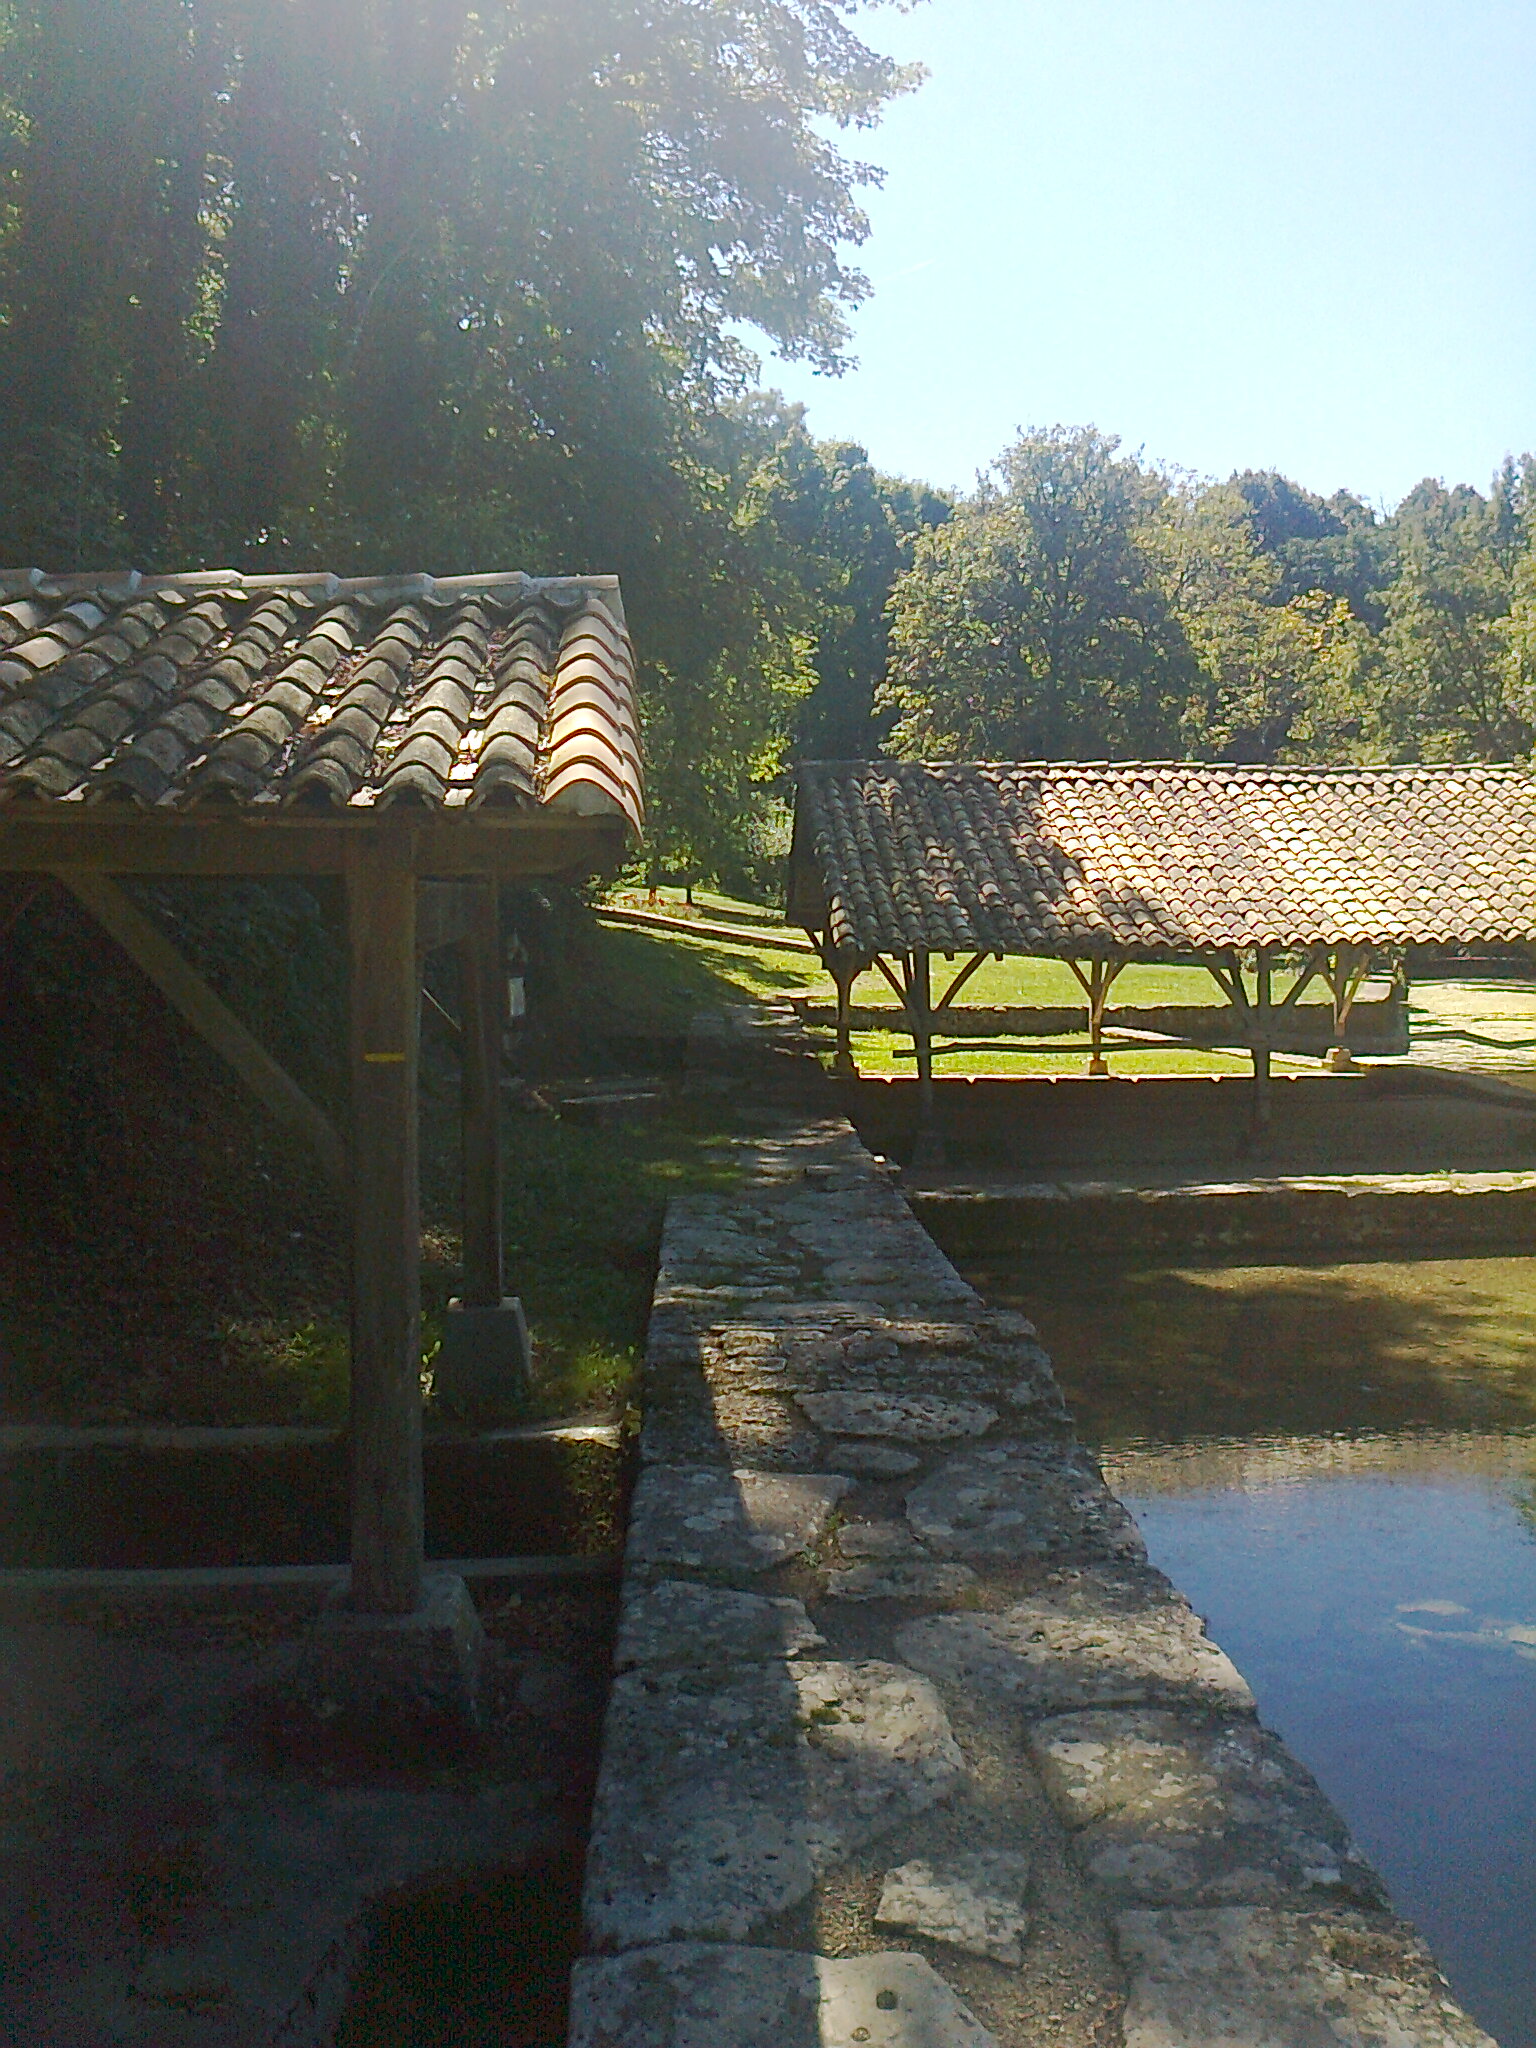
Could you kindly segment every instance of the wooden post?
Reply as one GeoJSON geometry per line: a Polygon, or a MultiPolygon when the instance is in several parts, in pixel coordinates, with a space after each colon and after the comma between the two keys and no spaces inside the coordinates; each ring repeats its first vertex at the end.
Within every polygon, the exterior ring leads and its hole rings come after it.
{"type": "Polygon", "coordinates": [[[499,1307],[504,1293],[500,1074],[505,1005],[505,982],[496,884],[488,881],[474,888],[470,930],[457,942],[461,995],[461,1075],[463,1274],[463,1301],[466,1307],[499,1307]]]}
{"type": "Polygon", "coordinates": [[[1256,989],[1253,1022],[1252,1054],[1253,1062],[1253,1097],[1252,1130],[1256,1141],[1268,1136],[1271,1120],[1271,949],[1259,946],[1256,950],[1256,989]]]}
{"type": "Polygon", "coordinates": [[[1340,946],[1333,952],[1327,977],[1332,998],[1332,1039],[1328,1059],[1330,1071],[1349,1072],[1354,1070],[1354,1063],[1346,1041],[1350,1013],[1369,966],[1371,956],[1368,948],[1340,946]]]}
{"type": "Polygon", "coordinates": [[[1068,959],[1066,963],[1087,996],[1090,1051],[1087,1073],[1091,1077],[1107,1077],[1110,1071],[1103,1050],[1103,1021],[1110,989],[1126,963],[1123,959],[1090,959],[1088,975],[1084,974],[1076,959],[1068,959]]]}
{"type": "Polygon", "coordinates": [[[832,1071],[839,1077],[857,1079],[859,1074],[851,1052],[851,1002],[853,983],[858,970],[855,961],[849,956],[829,955],[836,989],[837,1004],[836,1021],[836,1046],[832,1071]]]}
{"type": "Polygon", "coordinates": [[[942,1138],[937,1128],[932,1056],[932,1015],[929,953],[923,949],[908,955],[906,982],[909,1024],[912,1032],[918,1079],[918,1124],[913,1164],[942,1164],[942,1138]]]}
{"type": "Polygon", "coordinates": [[[424,1551],[421,1430],[418,1133],[419,984],[415,943],[416,895],[413,834],[388,828],[365,838],[350,855],[347,871],[350,954],[350,1055],[353,1120],[353,1278],[350,1441],[352,1470],[351,1605],[364,1614],[408,1614],[421,1602],[424,1551]]]}

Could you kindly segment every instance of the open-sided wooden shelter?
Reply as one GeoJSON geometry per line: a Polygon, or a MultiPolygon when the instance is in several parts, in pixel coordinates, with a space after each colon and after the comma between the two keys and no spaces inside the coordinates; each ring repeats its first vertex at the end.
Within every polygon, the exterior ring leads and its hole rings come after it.
{"type": "Polygon", "coordinates": [[[1014,954],[1063,959],[1085,989],[1093,1048],[1090,1070],[1101,1072],[1105,1001],[1117,974],[1133,960],[1204,965],[1247,1025],[1262,1118],[1273,1022],[1270,973],[1277,955],[1302,955],[1303,969],[1284,1000],[1294,1003],[1313,976],[1325,976],[1333,994],[1335,1043],[1372,958],[1414,945],[1468,948],[1536,944],[1536,777],[1518,768],[1453,766],[1284,768],[1174,763],[807,764],[799,776],[788,915],[814,937],[839,991],[839,1055],[846,1060],[852,979],[873,964],[892,982],[907,1014],[927,1109],[931,1106],[932,1024],[986,957],[1014,954]],[[935,1004],[929,969],[934,955],[969,956],[935,1004]]]}
{"type": "Polygon", "coordinates": [[[465,996],[465,1301],[494,1304],[502,1297],[498,1077],[502,972],[495,888],[505,878],[589,874],[616,866],[642,818],[632,655],[616,578],[498,575],[378,577],[107,574],[53,578],[31,570],[0,573],[0,870],[58,877],[291,1129],[308,1139],[349,1193],[353,1220],[352,1605],[365,1613],[410,1613],[419,1601],[423,1571],[417,1097],[421,951],[442,943],[459,946],[465,996]],[[179,955],[116,877],[285,875],[344,877],[348,910],[351,1130],[345,1139],[179,955]]]}

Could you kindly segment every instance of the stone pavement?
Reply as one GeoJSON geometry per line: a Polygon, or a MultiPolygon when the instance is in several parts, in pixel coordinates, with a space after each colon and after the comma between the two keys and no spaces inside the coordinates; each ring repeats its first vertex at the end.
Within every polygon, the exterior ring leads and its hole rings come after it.
{"type": "MultiPolygon", "coordinates": [[[[587,1956],[574,1975],[571,2048],[1305,2048],[1492,2048],[1458,2007],[1309,1774],[1257,1720],[1249,1688],[1175,1589],[1149,1565],[1136,1528],[1074,1437],[1048,1359],[1026,1319],[985,1306],[916,1223],[892,1178],[841,1119],[802,1110],[763,1113],[761,1137],[736,1142],[730,1192],[676,1199],[669,1213],[649,1339],[641,1466],[626,1563],[624,1610],[587,1866],[587,1956]]],[[[716,1023],[713,1040],[760,1044],[776,1020],[748,1013],[716,1023]]]]}

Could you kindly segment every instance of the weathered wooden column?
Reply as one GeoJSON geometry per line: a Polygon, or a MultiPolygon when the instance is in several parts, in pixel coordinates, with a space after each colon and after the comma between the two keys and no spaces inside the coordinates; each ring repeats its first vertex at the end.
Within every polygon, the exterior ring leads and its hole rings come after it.
{"type": "Polygon", "coordinates": [[[364,1614],[411,1614],[421,1602],[424,1552],[423,1510],[418,1133],[419,984],[416,953],[415,836],[406,828],[364,834],[349,852],[347,871],[350,955],[350,1054],[353,1131],[353,1271],[350,1435],[352,1488],[351,1606],[364,1614]]]}
{"type": "Polygon", "coordinates": [[[1366,974],[1370,960],[1369,948],[1342,945],[1333,950],[1326,975],[1332,999],[1332,1038],[1328,1058],[1329,1069],[1336,1072],[1351,1072],[1355,1066],[1347,1042],[1349,1016],[1366,974]]]}
{"type": "Polygon", "coordinates": [[[913,1038],[918,1081],[918,1118],[913,1160],[914,1165],[943,1164],[943,1140],[937,1124],[933,1078],[930,955],[927,950],[913,951],[907,958],[906,984],[909,1027],[913,1038]]]}
{"type": "Polygon", "coordinates": [[[504,1284],[500,1073],[506,1000],[497,887],[492,880],[472,884],[469,929],[457,943],[461,997],[461,1102],[463,1185],[463,1301],[466,1307],[500,1307],[504,1284]]]}
{"type": "Polygon", "coordinates": [[[858,1071],[851,1051],[851,1024],[852,988],[860,968],[852,956],[832,952],[829,942],[825,957],[836,989],[836,1041],[832,1071],[840,1078],[858,1079],[858,1071]]]}
{"type": "Polygon", "coordinates": [[[1107,991],[1105,978],[1108,962],[1095,960],[1090,963],[1088,991],[1090,1050],[1087,1072],[1091,1078],[1108,1077],[1109,1067],[1103,1053],[1103,1016],[1107,991]]]}
{"type": "Polygon", "coordinates": [[[1272,965],[1271,948],[1259,947],[1255,951],[1256,989],[1252,1028],[1253,1088],[1252,1135],[1259,1142],[1268,1136],[1271,1123],[1271,1046],[1272,1024],[1271,983],[1272,965]]]}

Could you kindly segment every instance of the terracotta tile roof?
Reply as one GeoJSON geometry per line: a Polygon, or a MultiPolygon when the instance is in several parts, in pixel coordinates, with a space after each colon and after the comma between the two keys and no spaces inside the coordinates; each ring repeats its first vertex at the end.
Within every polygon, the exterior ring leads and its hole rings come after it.
{"type": "Polygon", "coordinates": [[[1085,957],[1115,952],[1147,956],[1270,945],[1536,942],[1536,778],[1522,770],[1484,767],[1302,768],[1067,763],[935,765],[888,763],[810,765],[801,770],[791,888],[791,917],[854,953],[986,950],[1085,957]]]}
{"type": "Polygon", "coordinates": [[[614,577],[535,579],[520,575],[339,578],[330,574],[246,577],[230,571],[151,577],[132,573],[50,579],[35,571],[0,572],[0,803],[125,803],[178,811],[205,801],[352,810],[404,802],[442,811],[504,804],[641,820],[641,785],[632,652],[614,577]]]}

